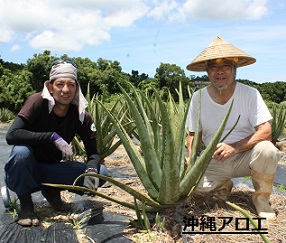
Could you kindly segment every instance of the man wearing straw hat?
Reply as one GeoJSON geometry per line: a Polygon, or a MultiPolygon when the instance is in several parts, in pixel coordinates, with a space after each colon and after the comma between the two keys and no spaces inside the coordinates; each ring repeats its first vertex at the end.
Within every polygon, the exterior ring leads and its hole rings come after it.
{"type": "MultiPolygon", "coordinates": [[[[257,212],[258,216],[269,219],[273,219],[276,215],[270,205],[270,197],[273,185],[275,173],[280,156],[280,152],[271,142],[271,126],[269,122],[272,117],[259,92],[253,88],[235,81],[237,68],[252,64],[257,60],[219,37],[218,37],[195,58],[186,68],[191,71],[206,71],[210,81],[210,85],[201,89],[201,116],[199,137],[204,143],[207,146],[215,134],[225,115],[232,101],[233,101],[233,106],[222,137],[223,137],[233,128],[234,124],[238,121],[235,127],[222,143],[218,144],[208,167],[196,190],[197,193],[208,192],[212,192],[219,198],[225,200],[230,192],[233,186],[232,178],[251,176],[253,184],[255,190],[252,196],[252,200],[257,212]]],[[[188,155],[186,159],[188,164],[196,127],[196,123],[198,111],[198,91],[193,95],[187,117],[186,126],[189,130],[187,142],[188,150],[188,155]]]]}

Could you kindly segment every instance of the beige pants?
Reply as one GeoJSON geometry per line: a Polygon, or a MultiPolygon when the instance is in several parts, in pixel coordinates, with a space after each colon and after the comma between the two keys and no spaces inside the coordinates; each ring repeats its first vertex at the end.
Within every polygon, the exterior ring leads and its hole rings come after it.
{"type": "Polygon", "coordinates": [[[262,173],[269,174],[275,174],[278,162],[281,158],[281,154],[279,150],[269,141],[262,141],[255,145],[255,147],[250,150],[237,154],[222,162],[212,159],[203,177],[199,183],[196,189],[197,192],[208,192],[214,189],[221,181],[228,180],[234,178],[249,176],[251,175],[251,170],[262,173]]]}

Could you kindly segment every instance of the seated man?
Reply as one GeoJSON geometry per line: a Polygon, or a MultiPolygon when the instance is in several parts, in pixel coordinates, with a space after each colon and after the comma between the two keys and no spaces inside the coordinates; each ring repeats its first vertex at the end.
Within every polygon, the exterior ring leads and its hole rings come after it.
{"type": "MultiPolygon", "coordinates": [[[[108,174],[105,166],[100,163],[100,158],[97,152],[95,127],[90,114],[86,112],[87,102],[82,93],[77,78],[77,69],[74,63],[68,60],[57,60],[52,65],[49,80],[44,83],[43,91],[32,95],[28,98],[9,129],[6,136],[7,143],[13,146],[9,159],[5,166],[6,176],[5,180],[8,188],[16,193],[19,199],[21,207],[21,211],[19,215],[18,224],[25,226],[35,226],[40,224],[38,217],[35,213],[31,193],[40,190],[47,200],[56,211],[66,212],[70,210],[66,204],[61,200],[60,194],[60,190],[55,188],[43,187],[41,183],[49,183],[72,184],[79,175],[86,172],[100,173],[106,175],[108,174]],[[73,161],[73,153],[70,144],[76,134],[80,136],[86,149],[87,157],[87,163],[73,161]]],[[[95,177],[85,177],[79,184],[95,190],[100,186],[105,182],[95,177]]]]}
{"type": "MultiPolygon", "coordinates": [[[[225,199],[231,190],[233,185],[231,178],[251,176],[255,191],[253,194],[252,199],[258,215],[270,219],[274,218],[275,214],[270,205],[270,197],[273,185],[275,173],[280,156],[279,150],[272,144],[271,140],[272,130],[269,122],[272,118],[270,113],[259,92],[255,89],[251,87],[240,83],[235,80],[237,68],[255,63],[255,59],[232,45],[217,37],[212,43],[187,66],[187,69],[193,71],[206,71],[210,81],[210,85],[201,89],[201,104],[200,131],[199,136],[207,147],[217,131],[232,101],[234,102],[229,118],[222,136],[223,137],[231,130],[239,116],[240,118],[234,129],[224,141],[218,144],[208,167],[196,190],[197,192],[216,191],[219,196],[225,199]]],[[[186,125],[189,130],[187,143],[188,149],[187,164],[189,160],[196,128],[196,122],[198,114],[198,91],[193,95],[189,109],[186,125]]]]}

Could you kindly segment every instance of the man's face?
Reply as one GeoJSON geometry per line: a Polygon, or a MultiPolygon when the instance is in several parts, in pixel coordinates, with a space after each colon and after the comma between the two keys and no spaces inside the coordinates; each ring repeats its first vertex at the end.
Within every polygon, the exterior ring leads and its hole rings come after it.
{"type": "Polygon", "coordinates": [[[71,78],[58,78],[51,84],[50,82],[49,85],[49,90],[54,99],[57,104],[65,105],[69,105],[72,101],[73,100],[77,89],[77,85],[76,81],[71,78]]]}
{"type": "Polygon", "coordinates": [[[218,60],[212,60],[208,62],[207,69],[208,74],[211,79],[218,87],[222,87],[227,84],[229,84],[229,81],[234,81],[236,73],[236,69],[233,61],[231,60],[223,59],[219,62],[216,61],[218,60]]]}

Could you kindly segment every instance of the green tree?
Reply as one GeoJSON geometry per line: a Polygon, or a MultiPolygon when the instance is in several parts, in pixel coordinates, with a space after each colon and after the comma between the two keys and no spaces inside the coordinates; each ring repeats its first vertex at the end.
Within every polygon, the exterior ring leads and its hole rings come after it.
{"type": "Polygon", "coordinates": [[[260,85],[260,84],[254,82],[246,79],[237,79],[235,80],[246,85],[248,85],[255,88],[259,89],[260,85]]]}
{"type": "Polygon", "coordinates": [[[161,63],[159,67],[156,69],[156,73],[154,77],[155,82],[157,83],[157,87],[159,90],[163,90],[167,88],[171,93],[176,101],[178,100],[178,95],[176,91],[179,87],[180,82],[181,83],[183,90],[183,95],[184,99],[188,99],[187,87],[188,85],[193,88],[193,84],[188,77],[186,77],[183,69],[182,69],[178,66],[174,64],[161,63]]]}
{"type": "Polygon", "coordinates": [[[138,70],[133,70],[132,69],[131,74],[132,75],[128,74],[129,78],[129,80],[135,87],[139,87],[137,86],[141,83],[139,82],[146,81],[148,78],[148,74],[143,73],[141,74],[140,75],[138,70]]]}
{"type": "Polygon", "coordinates": [[[209,81],[208,75],[197,76],[195,75],[190,75],[190,77],[191,81],[195,82],[196,81],[202,81],[206,82],[209,81]]]}
{"type": "Polygon", "coordinates": [[[280,103],[286,100],[286,83],[281,81],[276,81],[278,82],[271,83],[269,82],[261,84],[258,88],[262,95],[264,97],[268,98],[272,101],[279,104],[280,103]]]}
{"type": "Polygon", "coordinates": [[[2,108],[6,107],[5,108],[9,107],[11,103],[13,103],[14,100],[8,89],[9,80],[11,80],[11,78],[12,74],[10,70],[6,69],[0,64],[0,107],[2,108]]]}
{"type": "Polygon", "coordinates": [[[28,71],[32,74],[30,82],[33,88],[34,89],[38,92],[42,90],[44,81],[48,80],[49,78],[49,73],[52,61],[55,59],[50,56],[50,51],[46,50],[41,54],[34,54],[33,58],[28,60],[27,63],[27,71],[28,71]]]}
{"type": "MultiPolygon", "coordinates": [[[[11,62],[7,62],[0,58],[0,65],[4,68],[8,69],[13,73],[23,70],[23,69],[25,65],[23,64],[19,64],[11,62]]],[[[1,77],[1,72],[0,75],[1,77]]]]}
{"type": "Polygon", "coordinates": [[[157,84],[155,80],[150,78],[151,79],[147,79],[142,81],[138,84],[138,88],[141,90],[145,90],[152,91],[153,88],[156,87],[156,83],[157,84]]]}
{"type": "Polygon", "coordinates": [[[5,69],[3,74],[0,79],[0,92],[1,90],[0,101],[1,107],[5,107],[12,111],[17,113],[20,109],[22,106],[24,102],[29,96],[35,92],[30,83],[31,77],[31,73],[26,70],[25,69],[18,73],[14,74],[9,70],[5,69]]]}
{"type": "Polygon", "coordinates": [[[99,58],[97,62],[98,67],[101,72],[99,77],[101,85],[101,91],[105,91],[105,93],[109,94],[113,94],[120,93],[120,90],[118,84],[121,84],[124,88],[128,89],[127,85],[126,87],[126,82],[130,80],[129,79],[128,76],[123,73],[120,64],[120,62],[116,61],[112,61],[106,60],[99,58]]]}
{"type": "Polygon", "coordinates": [[[75,64],[76,63],[78,70],[78,82],[80,83],[83,94],[86,94],[88,85],[90,82],[90,93],[92,97],[94,94],[101,93],[100,88],[100,84],[98,76],[100,76],[96,73],[100,72],[100,71],[96,63],[92,61],[88,58],[82,58],[78,57],[74,59],[75,64]]]}

